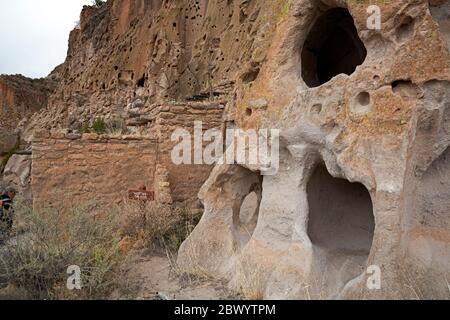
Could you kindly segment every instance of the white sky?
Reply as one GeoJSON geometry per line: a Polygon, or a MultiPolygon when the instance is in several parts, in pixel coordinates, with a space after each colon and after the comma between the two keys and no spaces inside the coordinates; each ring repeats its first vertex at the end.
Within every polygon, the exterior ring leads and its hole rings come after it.
{"type": "Polygon", "coordinates": [[[76,26],[83,5],[92,4],[92,0],[0,0],[0,74],[15,74],[19,73],[29,77],[45,77],[58,65],[64,62],[67,53],[69,32],[76,26]]]}

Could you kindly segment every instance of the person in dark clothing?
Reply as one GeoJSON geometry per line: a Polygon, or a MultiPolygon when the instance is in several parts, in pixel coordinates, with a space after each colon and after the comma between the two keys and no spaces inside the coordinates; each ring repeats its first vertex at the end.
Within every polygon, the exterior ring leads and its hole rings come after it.
{"type": "Polygon", "coordinates": [[[6,193],[0,196],[0,230],[3,236],[9,236],[12,228],[13,222],[13,201],[16,195],[16,191],[13,187],[6,188],[6,193]]]}

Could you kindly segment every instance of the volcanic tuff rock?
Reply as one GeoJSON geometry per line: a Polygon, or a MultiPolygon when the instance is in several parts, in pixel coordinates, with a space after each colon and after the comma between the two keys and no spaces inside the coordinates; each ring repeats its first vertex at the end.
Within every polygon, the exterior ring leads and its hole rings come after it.
{"type": "Polygon", "coordinates": [[[39,110],[46,107],[48,98],[53,91],[56,85],[55,75],[48,78],[38,79],[30,79],[20,75],[8,76],[4,75],[0,75],[0,129],[4,130],[13,131],[17,128],[22,120],[21,128],[25,125],[23,120],[29,117],[39,110]]]}
{"type": "Polygon", "coordinates": [[[355,1],[292,0],[284,20],[269,23],[276,26],[267,57],[251,87],[239,91],[236,101],[228,112],[240,128],[280,128],[280,169],[277,175],[263,177],[256,171],[236,166],[217,166],[199,194],[206,210],[203,219],[179,251],[178,263],[188,269],[201,269],[229,279],[232,286],[257,297],[274,298],[448,298],[450,273],[450,157],[450,70],[449,39],[450,1],[391,1],[381,4],[381,30],[368,29],[367,3],[355,1]],[[267,108],[251,108],[251,101],[267,100],[267,108]],[[371,275],[380,276],[381,286],[366,286],[374,279],[371,275]]]}
{"type": "Polygon", "coordinates": [[[71,32],[67,58],[60,71],[61,83],[50,99],[48,109],[35,116],[26,136],[31,136],[36,128],[54,129],[59,128],[79,128],[81,123],[100,117],[105,119],[131,117],[126,111],[139,100],[141,109],[151,112],[154,105],[165,101],[206,100],[211,96],[216,98],[227,97],[233,90],[236,81],[249,85],[255,79],[266,56],[277,21],[281,20],[287,1],[226,1],[222,0],[204,1],[120,0],[111,0],[100,7],[85,7],[81,14],[79,27],[71,32]]]}
{"type": "MultiPolygon", "coordinates": [[[[106,119],[123,118],[135,133],[154,134],[156,121],[158,138],[164,147],[162,161],[169,175],[191,180],[200,176],[185,175],[191,168],[170,166],[168,137],[176,126],[189,127],[201,112],[215,124],[225,105],[223,127],[280,129],[280,170],[275,176],[262,176],[257,168],[234,165],[216,166],[198,195],[205,206],[205,214],[196,229],[180,249],[177,263],[188,271],[201,269],[229,280],[232,286],[255,298],[448,298],[448,280],[450,276],[450,95],[450,2],[446,0],[411,0],[378,1],[381,12],[381,30],[369,29],[367,2],[347,0],[110,0],[104,6],[84,8],[77,28],[70,35],[67,59],[57,72],[60,82],[48,101],[48,107],[34,115],[24,134],[28,142],[38,132],[51,130],[76,131],[87,121],[100,117],[106,119]],[[369,276],[380,271],[381,288],[367,288],[369,276]],[[215,105],[212,115],[206,115],[207,105],[215,105]]],[[[161,169],[162,187],[193,191],[185,180],[177,186],[161,169]]],[[[42,164],[50,160],[42,151],[42,164]]]]}

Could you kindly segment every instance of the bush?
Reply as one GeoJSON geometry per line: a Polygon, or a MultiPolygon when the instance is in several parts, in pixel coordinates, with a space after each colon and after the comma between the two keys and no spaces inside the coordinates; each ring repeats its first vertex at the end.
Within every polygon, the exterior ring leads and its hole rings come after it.
{"type": "Polygon", "coordinates": [[[109,121],[106,121],[100,118],[96,118],[92,124],[85,122],[81,124],[80,133],[94,133],[99,134],[120,135],[127,134],[130,132],[124,120],[120,118],[116,118],[109,121]]]}
{"type": "Polygon", "coordinates": [[[118,135],[129,134],[130,131],[127,126],[124,119],[120,118],[116,118],[111,120],[106,124],[106,130],[108,134],[113,135],[118,135]]]}
{"type": "Polygon", "coordinates": [[[119,251],[120,231],[117,210],[93,215],[93,206],[86,205],[66,210],[55,208],[47,208],[35,211],[29,208],[21,208],[17,214],[22,222],[23,233],[0,250],[0,286],[12,285],[28,293],[28,298],[39,299],[90,298],[103,298],[116,288],[124,257],[119,251]],[[81,269],[82,290],[69,291],[66,287],[67,276],[67,268],[72,265],[78,265],[81,269]]]}
{"type": "Polygon", "coordinates": [[[106,133],[107,129],[107,125],[105,121],[103,119],[99,118],[96,118],[92,124],[91,128],[93,132],[100,135],[106,133]]]}
{"type": "Polygon", "coordinates": [[[126,225],[123,229],[128,236],[142,239],[146,248],[157,251],[161,249],[176,252],[184,241],[196,226],[201,218],[201,214],[194,213],[186,207],[152,202],[145,204],[131,202],[127,202],[124,207],[125,215],[127,219],[126,225]]]}

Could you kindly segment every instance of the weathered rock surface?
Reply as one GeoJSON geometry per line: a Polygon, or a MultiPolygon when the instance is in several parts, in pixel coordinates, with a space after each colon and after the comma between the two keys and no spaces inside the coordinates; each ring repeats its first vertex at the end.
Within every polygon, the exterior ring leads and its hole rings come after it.
{"type": "MultiPolygon", "coordinates": [[[[223,1],[219,0],[183,1],[139,0],[111,0],[99,8],[86,6],[81,14],[79,28],[73,30],[70,36],[67,59],[58,72],[62,80],[49,102],[49,109],[34,117],[32,125],[26,130],[29,138],[37,128],[77,128],[82,123],[99,117],[107,119],[118,117],[129,118],[127,111],[134,111],[145,108],[151,110],[153,105],[169,101],[190,100],[197,101],[208,100],[211,96],[216,98],[225,97],[233,91],[236,78],[249,84],[258,74],[266,55],[275,26],[271,22],[278,20],[286,1],[223,1]]],[[[136,126],[144,126],[149,122],[141,118],[128,124],[136,126]]]]}
{"type": "MultiPolygon", "coordinates": [[[[448,0],[397,0],[381,4],[381,31],[368,28],[367,2],[335,0],[203,0],[197,1],[111,0],[99,8],[85,7],[81,15],[80,26],[71,33],[67,60],[56,72],[62,80],[48,101],[48,107],[34,115],[25,129],[25,139],[29,141],[39,132],[70,132],[50,147],[46,144],[34,145],[39,150],[33,190],[55,190],[61,185],[70,190],[62,163],[70,155],[82,192],[96,189],[88,171],[93,149],[78,153],[67,147],[85,122],[100,118],[109,119],[122,118],[134,133],[155,136],[160,142],[157,191],[164,201],[182,201],[209,173],[210,167],[175,166],[170,159],[170,136],[175,128],[190,128],[194,120],[202,119],[211,126],[280,129],[280,169],[276,175],[262,177],[258,167],[245,168],[237,165],[216,166],[198,195],[206,208],[203,219],[179,251],[178,264],[187,270],[199,268],[230,281],[230,286],[249,293],[252,297],[300,299],[319,298],[448,298],[450,273],[450,199],[448,193],[450,174],[449,152],[450,138],[450,5],[448,0]],[[381,288],[368,289],[369,270],[381,270],[381,288]],[[59,180],[45,180],[47,170],[54,170],[59,180]],[[52,148],[64,148],[63,156],[52,148]],[[53,151],[50,155],[45,153],[47,146],[53,151]],[[82,152],[89,158],[78,158],[82,152]]],[[[102,157],[102,171],[108,174],[117,169],[102,157]]],[[[82,138],[85,145],[97,140],[94,135],[82,138]]],[[[130,155],[114,154],[119,164],[130,155]]],[[[139,171],[124,165],[139,180],[139,171]]],[[[111,197],[116,194],[113,185],[108,184],[111,197]]],[[[138,150],[129,162],[139,157],[138,150]]]]}
{"type": "Polygon", "coordinates": [[[352,1],[321,1],[302,0],[291,2],[286,18],[277,25],[268,56],[251,88],[238,87],[237,101],[228,112],[239,127],[248,128],[281,128],[280,170],[277,175],[260,177],[259,172],[232,166],[220,166],[215,169],[199,195],[205,207],[204,217],[179,252],[178,262],[188,269],[202,267],[214,274],[228,278],[232,286],[245,289],[257,280],[257,289],[263,297],[279,299],[338,298],[448,298],[450,271],[450,200],[448,196],[449,170],[450,58],[448,48],[449,1],[395,1],[380,5],[382,21],[381,30],[369,30],[367,26],[367,5],[352,1]],[[240,217],[242,205],[255,188],[262,193],[255,205],[257,218],[256,227],[244,225],[240,217]],[[381,271],[381,288],[371,291],[367,285],[374,265],[381,271]],[[267,100],[268,107],[247,112],[250,101],[267,100]]]}
{"type": "MultiPolygon", "coordinates": [[[[51,77],[43,79],[31,79],[18,75],[10,76],[0,75],[0,129],[11,131],[15,130],[24,119],[29,117],[39,110],[46,107],[49,95],[52,93],[56,85],[56,79],[51,77]]],[[[22,122],[22,126],[26,125],[22,122]]]]}
{"type": "Polygon", "coordinates": [[[32,200],[31,179],[31,165],[32,161],[31,154],[13,154],[9,159],[5,167],[3,174],[3,184],[10,186],[14,186],[17,190],[21,197],[25,200],[30,201],[32,200]]]}

